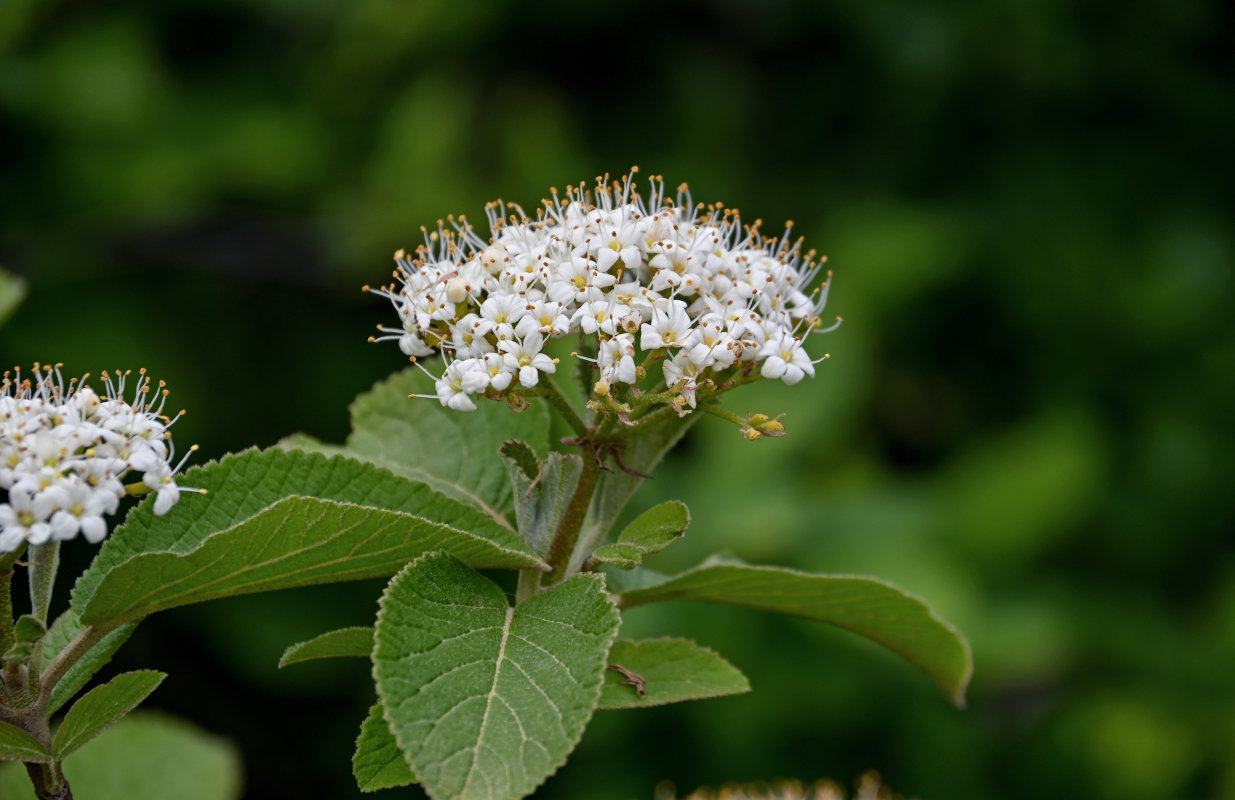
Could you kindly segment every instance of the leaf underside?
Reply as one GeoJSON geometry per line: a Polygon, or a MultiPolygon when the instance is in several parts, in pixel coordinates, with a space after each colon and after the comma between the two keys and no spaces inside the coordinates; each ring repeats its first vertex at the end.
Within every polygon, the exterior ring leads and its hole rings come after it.
{"type": "Polygon", "coordinates": [[[165,673],[149,670],[122,673],[106,684],[96,687],[80,698],[67,713],[56,734],[52,750],[56,760],[61,760],[117,722],[153,692],[166,677],[165,673]]]}

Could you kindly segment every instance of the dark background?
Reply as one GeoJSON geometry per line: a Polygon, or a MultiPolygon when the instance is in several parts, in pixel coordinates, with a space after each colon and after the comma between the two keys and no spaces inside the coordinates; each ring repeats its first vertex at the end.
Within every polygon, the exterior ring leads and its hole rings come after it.
{"type": "MultiPolygon", "coordinates": [[[[734,412],[785,412],[786,438],[748,443],[717,419],[704,420],[636,502],[682,497],[696,522],[659,567],[686,566],[721,546],[755,562],[882,576],[927,599],[970,637],[977,662],[968,711],[956,711],[917,671],[870,644],[815,624],[738,610],[670,604],[631,612],[626,635],[686,634],[726,654],[752,678],[753,695],[595,717],[574,757],[542,791],[544,798],[647,798],[661,778],[686,789],[730,780],[850,778],[873,767],[899,792],[929,798],[1235,798],[1235,551],[1231,550],[1235,331],[1232,326],[1235,105],[1230,7],[1216,2],[912,2],[510,3],[278,0],[104,3],[0,1],[0,264],[27,279],[31,295],[0,332],[0,364],[63,360],[69,373],[145,366],[172,386],[179,445],[202,444],[197,462],[298,431],[341,442],[349,399],[405,362],[395,346],[365,344],[373,325],[394,321],[389,305],[358,288],[387,278],[390,254],[446,213],[479,214],[497,196],[534,206],[547,189],[638,166],[778,226],[789,217],[837,272],[830,308],[848,321],[819,346],[833,354],[812,382],[749,388],[726,403],[734,412]]],[[[334,627],[371,621],[380,581],[265,595],[165,613],[144,623],[113,668],[160,667],[172,675],[150,702],[239,743],[251,797],[355,797],[350,749],[373,692],[365,663],[322,663],[275,670],[283,646],[334,627]]],[[[78,541],[66,549],[66,577],[93,552],[78,541]]]]}

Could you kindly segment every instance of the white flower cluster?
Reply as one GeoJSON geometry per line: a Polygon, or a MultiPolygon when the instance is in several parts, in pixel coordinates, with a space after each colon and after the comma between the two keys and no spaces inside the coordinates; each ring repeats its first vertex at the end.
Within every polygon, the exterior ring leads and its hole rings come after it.
{"type": "Polygon", "coordinates": [[[83,381],[71,380],[66,387],[59,368],[35,365],[32,376],[24,379],[20,371],[6,372],[0,385],[0,497],[8,496],[0,505],[0,552],[12,552],[26,540],[33,544],[74,538],[79,532],[91,543],[102,541],[108,530],[103,516],[115,513],[128,487],[122,482],[132,472],[142,473],[142,486],[134,489],[155,492],[154,513],[163,515],[177,502],[182,489],[173,479],[185,460],[173,467],[174,450],[168,429],[176,419],[162,415],[167,392],[161,381],[153,392],[150,379],[142,369],[137,378],[132,402],[124,400],[127,373],[103,374],[107,396],[101,397],[83,381]]]}
{"type": "Polygon", "coordinates": [[[653,178],[647,201],[633,190],[634,170],[622,183],[599,179],[593,192],[571,188],[562,200],[555,191],[532,219],[519,206],[495,201],[486,208],[492,237],[484,241],[463,217],[439,223],[413,255],[396,252],[396,283],[370,291],[390,298],[403,324],[397,328],[379,326],[383,339],[397,340],[403,352],[415,359],[441,349],[447,361],[443,375],[435,378],[436,396],[445,407],[473,411],[475,394],[497,397],[521,387],[536,387],[542,373],[554,373],[557,362],[542,351],[548,338],[577,334],[597,337],[584,358],[594,362],[595,392],[601,396],[623,395],[644,378],[647,366],[660,360],[663,384],[647,389],[664,395],[683,413],[696,406],[696,391],[724,373],[750,375],[757,366],[762,377],[793,384],[814,373],[815,363],[802,347],[806,333],[826,331],[820,320],[830,280],[807,293],[822,264],[790,237],[791,222],[782,238],[764,239],[759,222],[743,226],[736,212],[719,205],[694,205],[684,183],[673,200],[666,199],[663,178],[653,178]]]}

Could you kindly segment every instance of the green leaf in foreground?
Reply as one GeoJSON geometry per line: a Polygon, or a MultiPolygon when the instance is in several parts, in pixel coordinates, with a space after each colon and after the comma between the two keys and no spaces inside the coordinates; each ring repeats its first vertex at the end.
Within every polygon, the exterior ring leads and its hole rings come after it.
{"type": "Polygon", "coordinates": [[[150,695],[166,677],[165,673],[149,670],[121,674],[108,683],[94,688],[77,701],[66,715],[55,736],[52,751],[56,760],[61,760],[117,722],[150,695]]]}
{"type": "Polygon", "coordinates": [[[0,759],[30,762],[46,763],[52,761],[52,757],[38,740],[23,730],[4,721],[0,721],[0,759]]]}
{"type": "MultiPolygon", "coordinates": [[[[512,413],[505,403],[479,402],[476,411],[465,414],[452,411],[431,400],[409,398],[410,394],[435,394],[431,381],[417,369],[409,368],[374,386],[370,392],[358,396],[350,408],[353,430],[341,452],[383,467],[403,477],[429,484],[436,490],[479,509],[512,528],[514,496],[504,465],[496,455],[505,440],[519,438],[541,453],[549,449],[548,411],[544,403],[535,403],[521,413],[512,413]]],[[[338,450],[300,436],[285,441],[282,446],[338,450]]]]}
{"type": "Polygon", "coordinates": [[[373,706],[362,726],[353,760],[353,771],[361,792],[367,792],[408,785],[415,783],[415,778],[391,732],[379,702],[373,706]]]}
{"type": "Polygon", "coordinates": [[[598,548],[593,555],[596,560],[623,569],[631,569],[640,565],[647,556],[661,551],[683,536],[690,523],[689,509],[679,501],[670,501],[658,505],[642,513],[623,529],[615,543],[598,548]]]}
{"type": "Polygon", "coordinates": [[[431,553],[410,564],[391,581],[381,600],[373,659],[378,691],[391,729],[423,787],[436,800],[476,798],[513,800],[531,792],[561,765],[576,744],[597,703],[606,662],[605,657],[618,626],[618,615],[598,575],[578,575],[512,608],[500,587],[448,555],[431,553]]]}
{"type": "Polygon", "coordinates": [[[609,668],[606,672],[599,709],[610,710],[651,706],[749,692],[751,687],[745,676],[720,655],[689,640],[676,638],[659,638],[640,642],[622,640],[614,643],[608,657],[609,668]]]}
{"type": "Polygon", "coordinates": [[[514,533],[481,514],[419,483],[407,481],[379,468],[347,458],[274,450],[265,452],[249,451],[187,472],[183,484],[208,489],[206,496],[188,496],[164,517],[154,517],[149,503],[141,504],[109,538],[73,590],[73,607],[87,624],[124,622],[175,606],[239,594],[393,574],[407,562],[429,550],[446,551],[477,567],[538,568],[542,563],[514,533]]]}
{"type": "MultiPolygon", "coordinates": [[[[152,712],[137,711],[67,758],[63,764],[64,774],[72,786],[75,800],[145,800],[150,797],[171,800],[238,800],[241,795],[241,766],[235,750],[224,740],[207,734],[181,720],[152,712]]],[[[0,764],[0,798],[7,800],[37,800],[22,764],[0,764]]]]}
{"type": "Polygon", "coordinates": [[[646,587],[623,591],[620,602],[623,608],[671,600],[696,600],[751,607],[800,616],[834,624],[881,643],[919,667],[948,693],[956,704],[963,706],[965,691],[973,668],[968,642],[951,626],[936,615],[923,601],[886,582],[872,578],[804,573],[784,568],[756,566],[726,562],[707,562],[696,568],[646,587]]]}
{"type": "MultiPolygon", "coordinates": [[[[52,691],[48,713],[53,713],[81,689],[100,668],[109,662],[112,656],[130,636],[139,623],[135,621],[121,626],[107,634],[70,667],[52,691]]],[[[53,623],[44,641],[43,663],[48,664],[77,636],[86,628],[72,609],[66,611],[53,623]]]]}
{"type": "Polygon", "coordinates": [[[292,664],[319,659],[350,657],[369,658],[373,648],[373,628],[369,626],[359,626],[340,629],[322,634],[310,640],[294,644],[286,649],[278,664],[279,668],[292,664]]]}

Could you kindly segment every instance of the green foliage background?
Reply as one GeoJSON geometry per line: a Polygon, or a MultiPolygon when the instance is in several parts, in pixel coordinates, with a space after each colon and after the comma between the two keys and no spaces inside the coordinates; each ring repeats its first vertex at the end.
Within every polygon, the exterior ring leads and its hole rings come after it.
{"type": "MultiPolygon", "coordinates": [[[[689,705],[600,714],[543,797],[647,798],[661,778],[687,789],[731,779],[849,777],[873,766],[900,792],[930,798],[1235,798],[1235,510],[1230,489],[1235,377],[1232,199],[1235,123],[1231,12],[1218,2],[738,2],[626,4],[239,0],[86,3],[8,0],[0,4],[0,263],[27,280],[28,297],[0,331],[0,363],[62,360],[70,373],[143,365],[172,386],[179,444],[201,443],[203,459],[300,431],[342,442],[350,398],[402,365],[397,348],[363,341],[392,311],[358,287],[387,277],[390,254],[448,212],[474,215],[497,195],[531,206],[547,189],[634,165],[767,220],[770,232],[788,217],[837,271],[831,306],[847,323],[816,346],[833,354],[813,382],[752,388],[730,398],[733,411],[785,412],[786,438],[749,443],[715,419],[703,421],[635,503],[685,499],[695,522],[660,565],[684,567],[722,546],[753,562],[880,575],[927,599],[970,637],[977,665],[968,711],[958,712],[911,667],[853,636],[751,611],[669,604],[630,612],[622,637],[685,634],[726,655],[752,679],[753,694],[689,705]]],[[[274,668],[284,647],[334,627],[371,623],[380,581],[230,600],[161,614],[140,626],[109,672],[154,667],[171,675],[151,701],[238,743],[251,796],[358,796],[350,771],[351,744],[373,700],[367,666],[355,661],[274,668]]],[[[93,550],[80,541],[66,549],[66,571],[84,566],[93,550]]]]}

